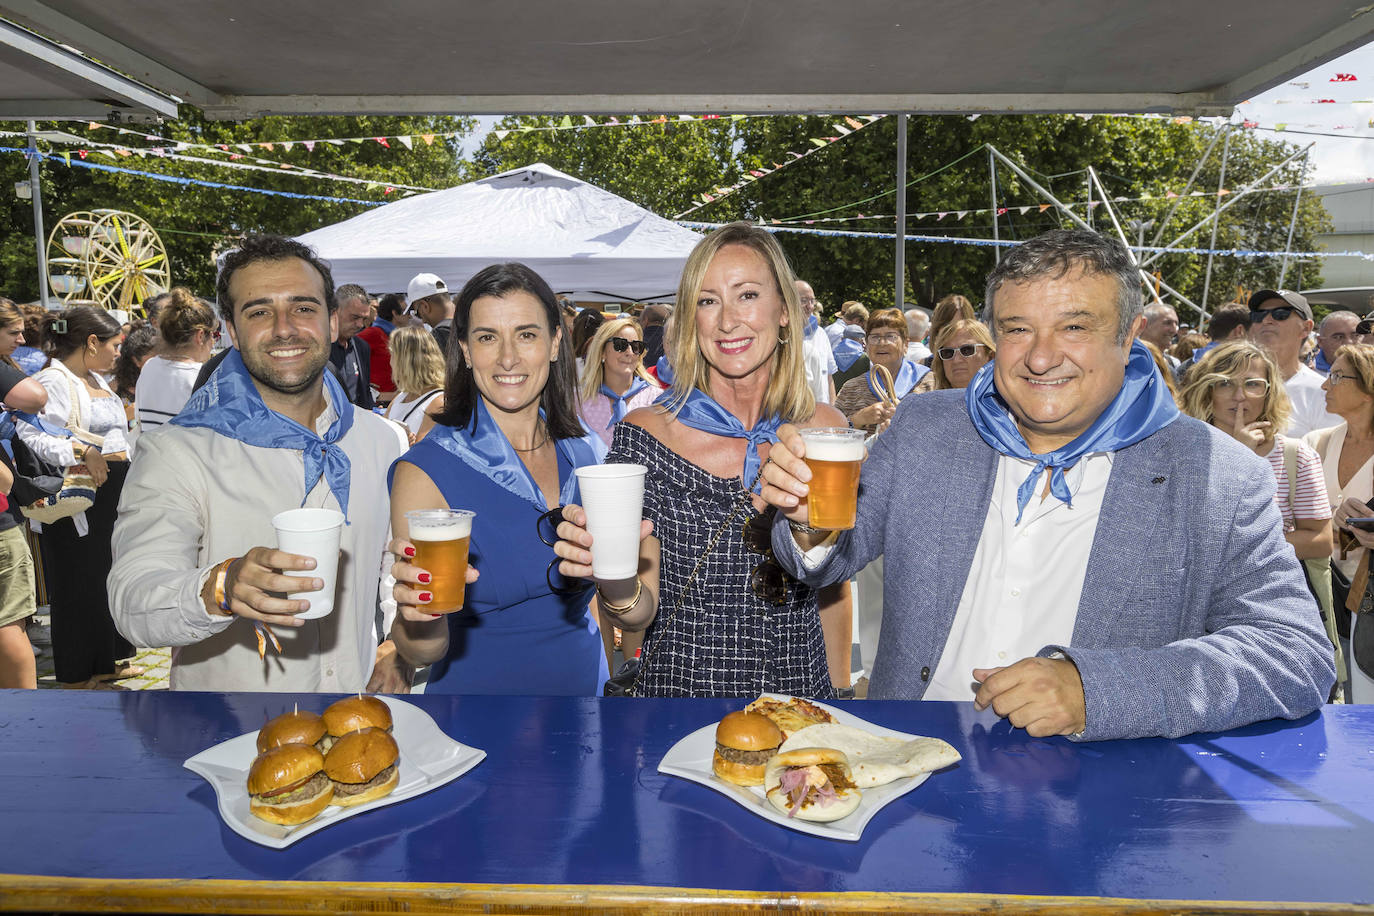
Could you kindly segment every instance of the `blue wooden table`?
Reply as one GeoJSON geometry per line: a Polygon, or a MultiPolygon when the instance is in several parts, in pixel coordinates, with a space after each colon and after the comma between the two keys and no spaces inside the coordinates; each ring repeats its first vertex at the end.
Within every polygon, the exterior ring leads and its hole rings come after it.
{"type": "MultiPolygon", "coordinates": [[[[742,703],[716,700],[622,700],[501,697],[412,697],[452,737],[489,753],[473,772],[427,795],[341,822],[278,852],[246,841],[221,824],[210,787],[181,764],[188,756],[256,727],[297,699],[283,695],[0,691],[0,825],[0,910],[304,911],[324,900],[339,911],[402,907],[419,913],[499,908],[622,910],[670,904],[681,910],[717,907],[1009,911],[1068,906],[1079,911],[1185,912],[1224,909],[1283,910],[1306,904],[1370,905],[1374,900],[1374,707],[1335,707],[1296,722],[1264,723],[1221,735],[1087,744],[1031,738],[967,704],[858,701],[848,708],[874,723],[949,740],[965,759],[879,812],[856,844],[815,838],[771,824],[704,787],[657,773],[658,760],[675,741],[742,703]]],[[[306,696],[302,707],[323,708],[333,697],[306,696]]]]}

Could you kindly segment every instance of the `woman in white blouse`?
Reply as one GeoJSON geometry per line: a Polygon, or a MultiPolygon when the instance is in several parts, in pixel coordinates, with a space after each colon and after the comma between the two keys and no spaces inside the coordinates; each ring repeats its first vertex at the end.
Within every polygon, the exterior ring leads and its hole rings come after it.
{"type": "Polygon", "coordinates": [[[113,369],[123,337],[121,324],[100,308],[78,305],[56,314],[45,327],[45,348],[51,357],[49,365],[35,376],[47,392],[49,401],[40,418],[57,430],[70,424],[91,434],[99,446],[48,433],[22,423],[18,431],[25,445],[41,459],[61,469],[84,463],[97,487],[94,505],[83,513],[42,526],[41,541],[51,606],[51,631],[56,680],[64,687],[108,687],[108,681],[143,673],[139,667],[120,663],[134,654],[132,645],[116,631],[109,609],[105,582],[111,566],[111,537],[122,487],[127,471],[127,421],[122,403],[102,377],[113,369]]]}
{"type": "Polygon", "coordinates": [[[444,386],[445,364],[444,359],[432,335],[422,327],[402,327],[396,329],[388,340],[393,381],[396,387],[396,395],[387,407],[384,416],[406,426],[412,446],[420,437],[422,429],[427,430],[425,422],[431,414],[439,413],[444,407],[444,386]]]}
{"type": "MultiPolygon", "coordinates": [[[[1334,427],[1309,432],[1305,439],[1322,457],[1327,491],[1334,512],[1333,523],[1338,538],[1331,562],[1349,578],[1353,578],[1360,562],[1361,548],[1374,547],[1374,534],[1345,526],[1347,518],[1374,516],[1374,510],[1365,505],[1374,495],[1374,346],[1350,345],[1339,348],[1324,387],[1327,411],[1341,417],[1343,422],[1334,427]]],[[[1351,654],[1349,640],[1342,638],[1350,677],[1350,688],[1346,698],[1353,703],[1374,703],[1374,678],[1362,671],[1351,654]]],[[[1348,618],[1352,634],[1356,625],[1369,626],[1368,619],[1353,615],[1348,618]]],[[[1338,616],[1345,609],[1337,608],[1338,616]]]]}

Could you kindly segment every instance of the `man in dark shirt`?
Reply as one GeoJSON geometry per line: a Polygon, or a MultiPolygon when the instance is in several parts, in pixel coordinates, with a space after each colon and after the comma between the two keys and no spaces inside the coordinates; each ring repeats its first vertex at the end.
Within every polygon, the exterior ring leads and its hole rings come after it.
{"type": "Polygon", "coordinates": [[[329,360],[339,371],[339,375],[351,402],[366,409],[372,409],[375,405],[370,386],[371,351],[367,343],[357,336],[371,321],[371,302],[366,290],[355,284],[346,284],[336,289],[338,328],[338,334],[331,348],[329,360]]]}

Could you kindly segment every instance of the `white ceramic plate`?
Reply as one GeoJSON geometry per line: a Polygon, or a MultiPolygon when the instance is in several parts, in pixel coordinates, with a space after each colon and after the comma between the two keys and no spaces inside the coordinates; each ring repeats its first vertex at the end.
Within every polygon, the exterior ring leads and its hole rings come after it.
{"type": "Polygon", "coordinates": [[[246,785],[248,771],[256,755],[256,731],[217,744],[185,761],[184,766],[206,779],[216,792],[220,816],[230,828],[248,840],[274,848],[284,848],[317,831],[347,818],[423,794],[463,775],[485,758],[487,752],[456,742],[442,731],[428,714],[412,704],[387,696],[381,696],[393,715],[393,734],[400,752],[398,786],[390,795],[361,805],[345,808],[331,806],[308,822],[293,826],[275,825],[251,815],[246,785]]]}
{"type": "MultiPolygon", "coordinates": [[[[766,800],[763,787],[743,787],[718,779],[712,770],[717,722],[713,722],[678,741],[663,757],[658,768],[659,772],[691,780],[725,795],[755,814],[782,826],[818,836],[856,842],[869,820],[885,805],[916,788],[928,778],[929,773],[903,778],[881,786],[863,789],[860,805],[853,813],[836,821],[821,823],[789,817],[766,800]]],[[[911,741],[918,736],[876,725],[836,707],[815,703],[833,715],[838,723],[861,729],[876,735],[911,741]]],[[[785,695],[765,694],[781,700],[790,699],[785,695]]]]}

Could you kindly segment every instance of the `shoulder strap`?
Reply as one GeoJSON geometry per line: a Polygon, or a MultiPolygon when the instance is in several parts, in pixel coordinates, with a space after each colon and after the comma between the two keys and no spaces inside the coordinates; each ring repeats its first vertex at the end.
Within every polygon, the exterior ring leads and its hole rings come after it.
{"type": "Polygon", "coordinates": [[[73,377],[69,372],[62,372],[63,378],[67,385],[70,399],[70,408],[66,425],[76,439],[98,447],[103,447],[104,437],[91,433],[84,428],[80,412],[80,393],[76,387],[73,377]]]}
{"type": "Polygon", "coordinates": [[[1293,520],[1296,525],[1296,510],[1294,505],[1296,497],[1297,458],[1298,448],[1298,440],[1294,438],[1284,437],[1284,464],[1288,487],[1288,507],[1293,513],[1293,520]]]}
{"type": "Polygon", "coordinates": [[[408,409],[400,421],[404,424],[415,411],[422,408],[428,404],[434,396],[441,392],[442,389],[437,388],[433,388],[421,394],[414,404],[408,409]]]}

